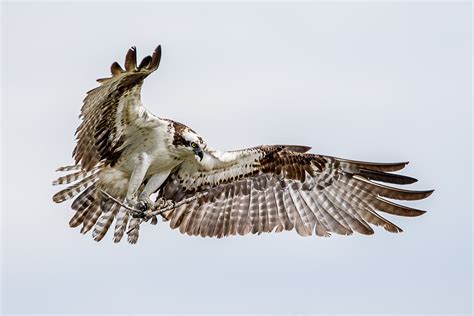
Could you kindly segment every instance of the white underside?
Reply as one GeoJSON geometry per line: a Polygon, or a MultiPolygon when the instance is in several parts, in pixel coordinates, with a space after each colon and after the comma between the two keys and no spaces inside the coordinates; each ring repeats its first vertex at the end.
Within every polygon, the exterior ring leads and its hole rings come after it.
{"type": "MultiPolygon", "coordinates": [[[[173,168],[180,164],[182,160],[176,158],[170,150],[171,141],[167,126],[156,123],[154,127],[137,129],[126,134],[131,135],[123,145],[123,151],[121,157],[113,167],[107,167],[102,170],[100,174],[100,183],[110,191],[109,194],[118,197],[125,197],[131,186],[134,194],[144,180],[156,174],[167,176],[173,168]],[[143,169],[143,175],[133,177],[131,184],[130,181],[134,170],[143,169]]],[[[162,183],[155,183],[156,187],[162,184],[162,183]]],[[[161,177],[163,182],[167,177],[161,177]]]]}

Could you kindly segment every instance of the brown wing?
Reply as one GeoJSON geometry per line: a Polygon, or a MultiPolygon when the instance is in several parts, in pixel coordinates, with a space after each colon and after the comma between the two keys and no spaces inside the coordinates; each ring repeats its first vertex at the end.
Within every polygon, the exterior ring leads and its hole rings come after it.
{"type": "Polygon", "coordinates": [[[283,146],[265,146],[258,149],[252,149],[252,162],[246,159],[229,166],[207,170],[194,164],[183,165],[180,170],[171,175],[161,191],[160,196],[177,202],[193,196],[198,192],[208,192],[204,196],[178,208],[168,215],[172,228],[179,228],[183,234],[221,237],[229,235],[290,230],[295,229],[298,234],[305,236],[315,233],[319,236],[328,236],[332,233],[348,235],[354,231],[364,234],[372,234],[373,230],[369,224],[380,226],[391,232],[401,232],[399,227],[380,216],[379,211],[400,216],[419,216],[423,211],[396,204],[386,199],[415,200],[426,198],[433,191],[409,191],[391,187],[378,183],[409,184],[415,182],[413,178],[390,173],[401,169],[408,163],[374,163],[346,160],[333,157],[297,152],[283,146]]]}
{"type": "Polygon", "coordinates": [[[83,169],[89,171],[101,161],[113,164],[120,155],[128,127],[136,125],[139,117],[149,116],[143,107],[140,98],[141,88],[143,81],[147,76],[158,68],[161,57],[161,47],[157,46],[152,56],[146,56],[138,66],[136,60],[136,50],[134,46],[127,52],[124,71],[116,61],[111,65],[112,78],[97,79],[102,85],[88,92],[83,104],[80,115],[82,121],[76,132],[77,144],[73,152],[74,159],[83,169]]]}

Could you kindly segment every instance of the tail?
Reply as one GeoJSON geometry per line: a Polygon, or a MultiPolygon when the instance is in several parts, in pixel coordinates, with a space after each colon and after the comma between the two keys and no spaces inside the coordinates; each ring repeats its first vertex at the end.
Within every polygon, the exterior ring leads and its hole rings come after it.
{"type": "MultiPolygon", "coordinates": [[[[69,221],[70,227],[77,227],[82,225],[80,233],[85,234],[94,227],[92,234],[95,241],[101,241],[116,218],[113,239],[115,243],[120,242],[127,228],[135,227],[128,236],[129,243],[136,243],[138,239],[139,229],[135,219],[129,220],[129,212],[119,204],[106,197],[102,192],[107,190],[107,186],[101,176],[103,169],[103,165],[98,165],[90,171],[83,170],[78,166],[69,166],[58,168],[57,171],[67,172],[71,172],[53,181],[53,185],[62,185],[69,184],[68,187],[60,191],[53,196],[53,202],[60,203],[76,197],[70,207],[76,212],[69,221]]],[[[112,195],[123,204],[124,201],[124,190],[114,185],[113,192],[107,192],[112,195]]]]}

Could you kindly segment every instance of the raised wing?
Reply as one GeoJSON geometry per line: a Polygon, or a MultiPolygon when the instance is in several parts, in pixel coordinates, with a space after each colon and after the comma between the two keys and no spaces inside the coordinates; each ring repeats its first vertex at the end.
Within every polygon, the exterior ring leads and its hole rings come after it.
{"type": "Polygon", "coordinates": [[[178,202],[191,197],[200,192],[207,192],[207,194],[177,208],[167,216],[172,228],[179,228],[183,234],[221,237],[229,235],[289,230],[296,229],[297,233],[304,236],[315,234],[319,236],[328,236],[332,233],[348,235],[354,231],[364,234],[370,234],[374,232],[369,224],[380,226],[391,232],[401,232],[401,229],[378,214],[383,212],[401,216],[419,216],[423,211],[396,204],[386,199],[409,200],[416,200],[428,197],[434,191],[410,191],[391,187],[378,183],[411,184],[417,179],[391,173],[401,169],[408,163],[376,163],[347,160],[333,157],[304,153],[309,148],[296,146],[263,146],[241,151],[231,152],[207,152],[202,164],[191,161],[182,165],[180,169],[170,176],[161,191],[160,197],[178,202]]]}
{"type": "Polygon", "coordinates": [[[97,80],[102,85],[88,92],[83,104],[80,115],[82,122],[76,132],[77,144],[73,152],[74,161],[84,170],[89,171],[102,161],[113,165],[121,154],[127,134],[134,128],[154,119],[153,115],[146,111],[141,102],[141,88],[144,79],[158,68],[161,57],[161,47],[157,46],[152,56],[146,56],[137,67],[136,50],[133,46],[127,53],[125,60],[125,71],[116,61],[112,64],[111,69],[112,77],[97,80]]]}

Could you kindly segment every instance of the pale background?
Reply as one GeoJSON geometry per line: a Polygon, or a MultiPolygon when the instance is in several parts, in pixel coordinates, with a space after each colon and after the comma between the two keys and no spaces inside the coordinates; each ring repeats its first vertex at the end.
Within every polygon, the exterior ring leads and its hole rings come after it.
{"type": "Polygon", "coordinates": [[[2,112],[2,313],[137,313],[180,312],[359,313],[380,312],[403,313],[471,313],[472,250],[471,21],[470,3],[336,3],[233,3],[61,4],[7,4],[3,7],[2,112]],[[364,160],[387,161],[411,160],[405,172],[420,179],[412,188],[437,190],[430,199],[411,204],[430,211],[420,218],[389,218],[406,230],[397,236],[377,228],[374,236],[303,238],[294,233],[214,239],[192,238],[170,230],[166,223],[143,227],[138,245],[113,244],[109,235],[99,244],[67,226],[72,213],[67,204],[55,205],[51,200],[55,167],[70,163],[80,106],[86,91],[96,86],[94,79],[107,76],[112,61],[122,62],[128,47],[136,44],[140,57],[150,53],[159,42],[163,48],[162,65],[144,84],[143,99],[153,113],[186,123],[203,135],[212,146],[223,149],[233,149],[267,143],[311,144],[314,152],[364,160]]]}

